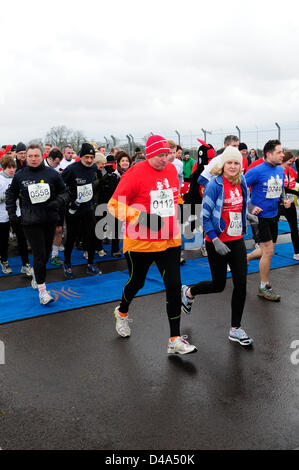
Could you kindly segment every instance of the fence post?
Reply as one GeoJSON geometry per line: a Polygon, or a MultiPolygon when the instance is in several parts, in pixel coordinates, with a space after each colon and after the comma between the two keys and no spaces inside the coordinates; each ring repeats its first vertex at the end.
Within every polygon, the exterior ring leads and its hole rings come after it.
{"type": "Polygon", "coordinates": [[[181,145],[181,140],[179,132],[176,130],[175,131],[176,135],[177,133],[178,139],[178,145],[181,145]]]}
{"type": "Polygon", "coordinates": [[[278,123],[276,121],[275,124],[277,126],[278,130],[278,140],[280,140],[281,136],[281,129],[278,123]]]}

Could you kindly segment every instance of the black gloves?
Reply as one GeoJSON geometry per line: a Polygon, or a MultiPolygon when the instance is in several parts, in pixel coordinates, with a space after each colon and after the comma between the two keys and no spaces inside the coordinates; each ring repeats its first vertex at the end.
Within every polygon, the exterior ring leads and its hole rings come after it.
{"type": "Polygon", "coordinates": [[[55,199],[51,200],[47,205],[47,210],[54,211],[58,211],[59,209],[59,202],[55,199]]]}
{"type": "Polygon", "coordinates": [[[15,214],[11,214],[13,215],[9,215],[9,222],[13,229],[18,226],[19,226],[21,222],[19,217],[15,214]]]}
{"type": "Polygon", "coordinates": [[[139,216],[138,223],[148,228],[153,231],[160,231],[164,224],[163,220],[159,215],[153,214],[148,213],[141,211],[139,216]]]}

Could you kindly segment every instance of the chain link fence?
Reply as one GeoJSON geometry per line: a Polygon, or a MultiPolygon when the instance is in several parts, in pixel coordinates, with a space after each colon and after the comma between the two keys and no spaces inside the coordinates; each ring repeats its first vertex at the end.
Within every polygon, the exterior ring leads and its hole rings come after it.
{"type": "MultiPolygon", "coordinates": [[[[261,155],[263,147],[268,140],[273,139],[280,139],[284,148],[294,151],[296,155],[299,155],[299,122],[288,126],[281,126],[277,123],[272,127],[265,128],[256,126],[250,129],[243,129],[238,126],[234,128],[206,129],[201,129],[197,132],[188,134],[180,133],[178,129],[169,134],[165,135],[162,131],[155,132],[161,134],[169,140],[173,140],[185,150],[189,150],[195,157],[199,144],[197,138],[203,140],[212,145],[216,150],[223,147],[224,138],[228,135],[235,135],[239,137],[241,142],[245,142],[249,150],[252,148],[258,151],[259,155],[261,155]]],[[[144,152],[146,140],[153,132],[139,136],[131,134],[123,135],[113,135],[98,142],[105,145],[108,150],[116,146],[133,155],[137,146],[144,152]]]]}

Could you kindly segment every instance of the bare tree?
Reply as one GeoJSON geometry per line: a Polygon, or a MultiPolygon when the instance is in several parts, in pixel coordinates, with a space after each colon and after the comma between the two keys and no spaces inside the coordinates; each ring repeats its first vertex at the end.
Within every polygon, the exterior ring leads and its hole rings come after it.
{"type": "Polygon", "coordinates": [[[82,143],[88,141],[82,131],[74,131],[70,129],[63,125],[59,125],[51,128],[49,132],[46,134],[45,141],[50,143],[52,146],[56,146],[62,150],[67,145],[71,145],[74,150],[78,153],[81,147],[82,143]]]}
{"type": "Polygon", "coordinates": [[[33,144],[37,144],[41,146],[43,149],[44,144],[42,139],[40,138],[33,138],[35,139],[31,139],[28,143],[28,145],[33,144]]]}
{"type": "Polygon", "coordinates": [[[76,152],[77,153],[79,152],[83,143],[87,141],[87,139],[83,132],[78,130],[78,131],[73,132],[69,142],[68,142],[76,152]]]}
{"type": "Polygon", "coordinates": [[[52,127],[48,133],[46,134],[45,141],[50,143],[52,146],[56,146],[60,149],[61,149],[70,142],[70,139],[73,132],[72,130],[63,125],[59,125],[61,126],[52,127]]]}

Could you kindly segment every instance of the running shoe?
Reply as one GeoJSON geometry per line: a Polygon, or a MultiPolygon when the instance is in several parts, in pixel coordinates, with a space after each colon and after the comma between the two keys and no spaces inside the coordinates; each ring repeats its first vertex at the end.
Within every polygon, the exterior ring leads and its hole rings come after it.
{"type": "Polygon", "coordinates": [[[120,258],[122,255],[123,254],[119,251],[112,253],[111,256],[116,258],[120,258]]]}
{"type": "Polygon", "coordinates": [[[0,263],[2,270],[3,274],[8,274],[12,273],[12,269],[10,267],[8,263],[8,261],[5,261],[0,263]]]}
{"type": "Polygon", "coordinates": [[[197,348],[193,345],[192,345],[188,342],[186,340],[188,336],[187,335],[183,335],[183,336],[178,337],[173,340],[169,339],[167,353],[170,354],[178,354],[182,355],[197,352],[197,348]]]}
{"type": "Polygon", "coordinates": [[[115,327],[118,334],[123,337],[129,337],[131,334],[131,330],[128,324],[134,320],[128,318],[128,315],[127,317],[123,317],[119,315],[119,306],[117,306],[114,311],[114,316],[116,320],[116,324],[115,327]]]}
{"type": "Polygon", "coordinates": [[[51,259],[51,264],[57,266],[61,267],[63,265],[63,261],[57,256],[53,257],[51,259]]]}
{"type": "Polygon", "coordinates": [[[294,260],[299,261],[299,254],[294,254],[293,257],[294,260]]]}
{"type": "Polygon", "coordinates": [[[91,264],[91,265],[87,267],[86,272],[88,274],[93,275],[97,275],[102,274],[102,272],[95,264],[91,264]]]}
{"type": "Polygon", "coordinates": [[[181,311],[187,315],[190,315],[193,302],[194,302],[194,298],[192,299],[187,296],[187,291],[189,288],[189,286],[183,285],[182,287],[181,306],[181,311]]]}
{"type": "Polygon", "coordinates": [[[103,257],[107,255],[107,253],[103,248],[102,250],[98,250],[94,252],[96,253],[101,257],[103,257]]]}
{"type": "Polygon", "coordinates": [[[40,304],[43,305],[47,305],[49,303],[54,302],[54,298],[52,296],[49,291],[45,290],[43,290],[43,291],[39,293],[40,304]]]}
{"type": "Polygon", "coordinates": [[[31,284],[32,288],[36,290],[37,288],[38,290],[38,284],[37,284],[33,268],[32,271],[32,277],[31,284]]]}
{"type": "Polygon", "coordinates": [[[70,264],[65,264],[65,262],[63,266],[64,272],[65,277],[69,279],[73,279],[75,277],[73,272],[72,267],[70,264]]]}
{"type": "Polygon", "coordinates": [[[276,293],[270,288],[268,287],[269,285],[268,283],[265,288],[263,288],[259,287],[257,296],[262,297],[270,301],[279,301],[280,299],[280,294],[276,293]]]}
{"type": "Polygon", "coordinates": [[[208,256],[206,248],[203,244],[201,248],[200,247],[201,254],[203,257],[207,257],[208,256]]]}
{"type": "Polygon", "coordinates": [[[33,275],[33,268],[29,265],[31,264],[27,264],[24,266],[22,266],[20,273],[23,274],[24,274],[29,277],[32,277],[33,275]]]}
{"type": "Polygon", "coordinates": [[[86,251],[84,251],[83,256],[84,259],[88,259],[88,252],[86,251]]]}
{"type": "Polygon", "coordinates": [[[229,333],[229,338],[231,341],[238,342],[243,346],[249,346],[253,344],[253,339],[249,337],[247,333],[241,328],[240,327],[238,328],[230,328],[229,333]]]}

